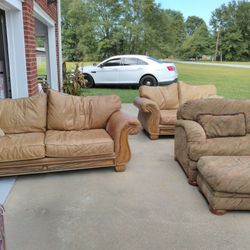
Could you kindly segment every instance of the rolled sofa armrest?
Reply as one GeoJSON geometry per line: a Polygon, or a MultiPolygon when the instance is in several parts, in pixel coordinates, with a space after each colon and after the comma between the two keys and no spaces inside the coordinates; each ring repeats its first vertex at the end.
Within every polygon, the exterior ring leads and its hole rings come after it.
{"type": "Polygon", "coordinates": [[[149,99],[140,97],[136,97],[134,101],[134,104],[140,111],[145,112],[156,112],[154,111],[159,112],[160,110],[160,109],[157,103],[149,99]]]}
{"type": "Polygon", "coordinates": [[[141,127],[140,123],[137,119],[132,117],[121,111],[116,111],[118,112],[113,113],[109,119],[106,126],[106,130],[113,140],[114,142],[115,151],[116,155],[116,168],[115,166],[116,171],[120,172],[125,170],[125,166],[130,159],[131,157],[131,153],[128,141],[128,135],[131,134],[133,135],[138,133],[139,132],[141,127]]]}
{"type": "Polygon", "coordinates": [[[206,140],[206,135],[204,130],[200,124],[194,121],[188,120],[177,120],[176,125],[176,127],[180,127],[183,128],[186,134],[187,143],[188,142],[201,142],[206,140]]]}

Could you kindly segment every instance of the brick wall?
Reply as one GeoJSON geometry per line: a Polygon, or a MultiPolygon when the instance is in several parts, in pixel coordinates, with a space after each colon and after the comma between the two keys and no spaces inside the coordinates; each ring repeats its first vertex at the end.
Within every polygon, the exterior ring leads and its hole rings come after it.
{"type": "Polygon", "coordinates": [[[25,40],[26,60],[27,72],[28,84],[29,96],[36,95],[38,91],[37,84],[37,72],[36,53],[35,30],[35,21],[33,9],[34,3],[35,2],[55,21],[56,35],[57,62],[58,79],[60,79],[59,60],[59,54],[58,37],[57,8],[56,3],[54,3],[47,5],[47,0],[24,0],[22,4],[23,10],[24,34],[25,40]]]}

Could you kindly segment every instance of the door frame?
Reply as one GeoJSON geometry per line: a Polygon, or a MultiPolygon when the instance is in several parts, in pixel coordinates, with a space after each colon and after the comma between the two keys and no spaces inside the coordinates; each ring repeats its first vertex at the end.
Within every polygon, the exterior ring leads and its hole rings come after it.
{"type": "Polygon", "coordinates": [[[58,90],[59,89],[58,78],[57,57],[56,50],[57,52],[56,45],[56,36],[55,23],[53,19],[36,3],[34,1],[34,12],[35,18],[36,18],[46,26],[48,30],[48,38],[48,42],[46,48],[48,50],[46,54],[47,60],[47,80],[50,85],[52,89],[58,90]]]}
{"type": "Polygon", "coordinates": [[[6,29],[7,36],[8,56],[9,61],[10,83],[12,95],[12,98],[28,97],[27,73],[26,64],[25,46],[24,37],[23,18],[22,5],[22,0],[6,0],[0,3],[0,8],[5,11],[6,29]]]}

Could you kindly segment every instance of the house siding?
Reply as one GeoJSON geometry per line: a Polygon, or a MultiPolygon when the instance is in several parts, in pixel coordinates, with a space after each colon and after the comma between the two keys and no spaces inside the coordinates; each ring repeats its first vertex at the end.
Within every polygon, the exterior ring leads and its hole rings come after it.
{"type": "MultiPolygon", "coordinates": [[[[56,3],[47,4],[47,0],[24,0],[22,4],[23,12],[24,34],[25,45],[26,59],[27,75],[28,83],[28,87],[29,97],[38,93],[37,71],[36,52],[35,28],[35,20],[33,8],[35,2],[55,21],[56,39],[56,47],[57,71],[58,79],[60,79],[59,51],[58,40],[58,24],[57,11],[57,7],[56,3]]],[[[59,86],[60,88],[60,83],[59,86]]]]}

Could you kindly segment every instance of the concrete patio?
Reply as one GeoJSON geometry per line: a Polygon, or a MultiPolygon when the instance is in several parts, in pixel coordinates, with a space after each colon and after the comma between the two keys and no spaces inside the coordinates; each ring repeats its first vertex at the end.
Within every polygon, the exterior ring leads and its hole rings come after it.
{"type": "MultiPolygon", "coordinates": [[[[138,135],[130,137],[132,157],[124,173],[116,173],[113,168],[87,170],[24,176],[18,177],[5,204],[6,245],[8,250],[87,250],[91,249],[106,250],[130,250],[203,249],[249,249],[250,243],[250,212],[229,212],[222,217],[211,214],[208,209],[207,203],[196,187],[190,186],[185,175],[174,158],[174,137],[165,137],[152,142],[142,131],[138,135]]],[[[133,115],[138,114],[136,109],[131,104],[123,105],[123,109],[133,115]]]]}

